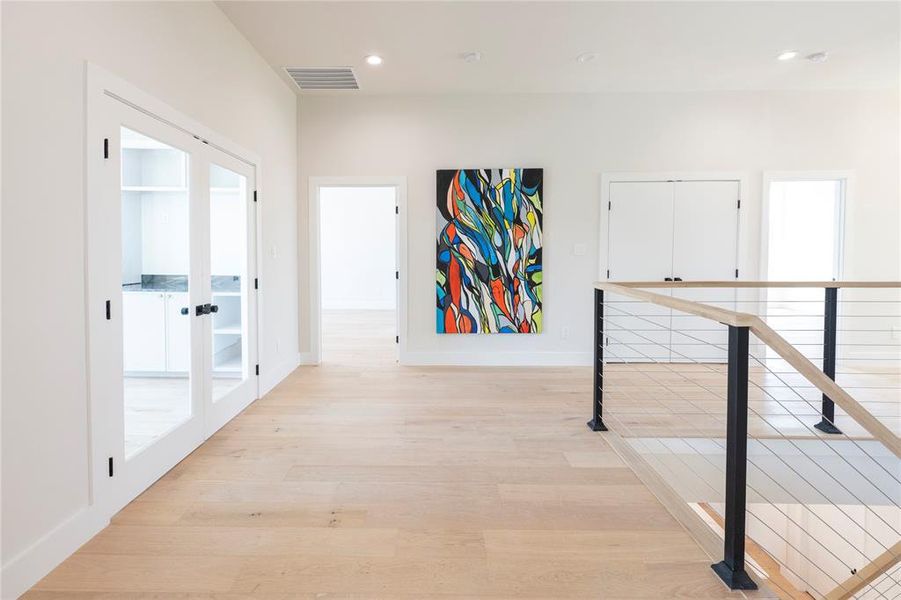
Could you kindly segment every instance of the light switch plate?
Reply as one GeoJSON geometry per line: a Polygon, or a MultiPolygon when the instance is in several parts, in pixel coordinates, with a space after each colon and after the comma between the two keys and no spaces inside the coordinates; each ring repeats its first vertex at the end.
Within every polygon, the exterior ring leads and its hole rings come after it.
{"type": "Polygon", "coordinates": [[[583,256],[587,253],[587,248],[585,244],[581,243],[577,243],[573,245],[573,255],[578,256],[583,256]]]}

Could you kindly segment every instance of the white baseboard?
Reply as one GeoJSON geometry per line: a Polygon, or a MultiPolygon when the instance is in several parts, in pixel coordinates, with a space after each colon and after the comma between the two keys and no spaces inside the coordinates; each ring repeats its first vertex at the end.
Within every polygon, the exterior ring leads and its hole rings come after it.
{"type": "Polygon", "coordinates": [[[19,597],[89,540],[109,524],[109,519],[103,516],[97,506],[88,506],[79,511],[42,537],[25,550],[7,562],[2,568],[2,589],[0,595],[4,600],[19,597]]]}
{"type": "Polygon", "coordinates": [[[322,299],[321,311],[342,311],[346,310],[355,311],[375,310],[384,311],[392,311],[396,310],[396,301],[393,296],[387,299],[377,298],[342,298],[322,299]]]}
{"type": "Polygon", "coordinates": [[[317,365],[321,362],[316,355],[312,352],[300,352],[300,365],[317,365]]]}
{"type": "Polygon", "coordinates": [[[591,352],[453,352],[418,352],[409,350],[403,353],[401,364],[412,366],[564,366],[591,366],[593,357],[591,352]]]}
{"type": "Polygon", "coordinates": [[[263,369],[261,373],[260,386],[260,397],[264,396],[301,364],[301,355],[297,353],[287,360],[271,369],[263,369]]]}

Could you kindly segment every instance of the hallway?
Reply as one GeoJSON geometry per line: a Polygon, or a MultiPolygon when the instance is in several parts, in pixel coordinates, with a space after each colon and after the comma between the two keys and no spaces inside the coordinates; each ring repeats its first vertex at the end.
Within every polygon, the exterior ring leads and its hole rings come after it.
{"type": "Polygon", "coordinates": [[[494,369],[399,367],[393,363],[393,314],[371,315],[325,315],[324,366],[302,368],[240,415],[112,519],[112,524],[46,577],[25,597],[32,599],[116,598],[269,599],[328,597],[383,598],[572,598],[733,598],[714,575],[703,552],[600,437],[585,427],[590,383],[588,368],[494,369]]]}

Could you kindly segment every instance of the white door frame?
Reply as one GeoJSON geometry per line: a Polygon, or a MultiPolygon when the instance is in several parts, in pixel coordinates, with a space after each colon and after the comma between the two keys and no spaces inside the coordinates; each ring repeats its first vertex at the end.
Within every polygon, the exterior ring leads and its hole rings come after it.
{"type": "Polygon", "coordinates": [[[838,170],[834,171],[764,171],[762,180],[761,195],[760,253],[760,280],[768,280],[769,236],[770,191],[771,183],[789,181],[833,181],[837,180],[842,182],[842,195],[837,205],[835,218],[837,223],[835,268],[836,278],[840,280],[843,276],[845,252],[845,236],[847,212],[847,206],[851,197],[854,186],[855,172],[848,170],[838,170]]]}
{"type": "MultiPolygon", "coordinates": [[[[190,136],[248,165],[253,170],[257,193],[261,195],[261,162],[259,156],[215,132],[126,81],[96,65],[85,62],[86,114],[84,215],[91,215],[90,198],[104,194],[102,170],[104,149],[104,103],[111,98],[164,124],[190,136]]],[[[91,332],[105,320],[102,298],[94,298],[90,276],[85,285],[86,322],[85,327],[85,341],[87,354],[86,369],[88,385],[89,493],[89,506],[100,513],[96,517],[105,523],[119,509],[121,500],[107,493],[98,498],[98,490],[104,489],[109,479],[107,468],[107,441],[104,437],[103,410],[94,387],[95,371],[102,368],[92,356],[91,332]]],[[[261,211],[257,210],[255,260],[257,277],[263,277],[261,252],[262,226],[261,211]]],[[[258,356],[262,336],[261,309],[262,293],[257,293],[256,314],[249,317],[256,325],[256,347],[253,353],[258,356]]],[[[85,273],[91,273],[90,235],[87,216],[83,225],[85,256],[85,273]]],[[[256,377],[254,399],[259,397],[259,377],[256,377]]]]}
{"type": "Polygon", "coordinates": [[[398,362],[406,365],[407,347],[407,327],[408,285],[406,213],[407,181],[405,176],[310,176],[309,181],[309,209],[308,228],[309,250],[309,270],[310,278],[308,296],[310,311],[310,328],[308,335],[311,363],[321,364],[322,337],[321,316],[321,251],[320,228],[320,190],[324,187],[391,187],[395,189],[395,197],[397,209],[397,219],[395,231],[395,248],[397,268],[399,274],[396,303],[398,346],[398,362]]]}
{"type": "Polygon", "coordinates": [[[651,172],[602,172],[600,178],[599,232],[598,265],[598,280],[603,281],[607,280],[606,274],[609,267],[608,243],[609,239],[609,220],[610,184],[620,182],[653,182],[704,181],[737,181],[739,186],[739,198],[743,204],[738,216],[738,233],[736,262],[740,275],[739,279],[746,278],[750,273],[749,254],[744,246],[750,238],[752,219],[746,218],[745,206],[749,195],[749,185],[750,177],[748,173],[737,171],[653,171],[651,172]]]}

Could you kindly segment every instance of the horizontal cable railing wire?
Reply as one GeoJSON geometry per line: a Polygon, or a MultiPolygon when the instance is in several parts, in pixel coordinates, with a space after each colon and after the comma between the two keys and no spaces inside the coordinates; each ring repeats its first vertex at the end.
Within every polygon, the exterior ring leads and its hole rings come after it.
{"type": "MultiPolygon", "coordinates": [[[[800,524],[795,521],[785,512],[779,508],[777,503],[766,495],[760,488],[749,483],[747,488],[758,496],[759,500],[770,503],[790,522],[794,525],[800,528],[800,524]]],[[[766,471],[752,459],[750,454],[748,458],[750,464],[756,466],[761,474],[769,478],[771,482],[777,486],[796,501],[800,500],[790,492],[777,481],[769,476],[766,471]]],[[[840,558],[832,553],[829,548],[818,540],[814,538],[814,541],[820,544],[825,551],[833,555],[835,559],[841,561],[840,558]]],[[[765,527],[769,528],[774,534],[780,535],[769,526],[766,519],[759,517],[759,523],[765,527]]],[[[853,544],[847,540],[841,532],[833,528],[833,532],[838,536],[845,540],[851,548],[855,548],[853,544]]],[[[834,585],[840,585],[840,580],[831,576],[824,570],[823,574],[831,579],[834,585]]],[[[721,473],[724,474],[722,467],[713,461],[708,462],[721,473]]],[[[670,368],[669,371],[677,374],[691,382],[691,379],[670,368]]],[[[822,570],[819,564],[811,561],[810,566],[822,570]]],[[[800,553],[800,551],[787,540],[783,540],[793,549],[800,553]]],[[[714,439],[713,441],[720,449],[725,450],[723,445],[714,439]]],[[[850,564],[843,562],[842,563],[849,571],[853,568],[850,564]]],[[[649,360],[656,364],[661,364],[660,362],[649,357],[644,356],[649,360]]],[[[747,513],[756,516],[753,510],[749,509],[747,513]]],[[[614,419],[619,421],[615,413],[611,413],[614,419]]],[[[648,375],[653,380],[659,384],[659,380],[648,375]]],[[[822,521],[826,526],[831,528],[828,522],[822,521]]],[[[773,455],[777,458],[782,458],[774,452],[773,455]]],[[[705,411],[699,409],[699,412],[710,414],[705,411]]],[[[865,559],[865,555],[861,552],[861,557],[865,559]]],[[[790,469],[791,464],[785,463],[790,469]]],[[[803,479],[803,475],[796,473],[798,475],[803,479]]],[[[811,483],[811,489],[816,489],[811,483]]],[[[715,491],[715,487],[711,486],[711,489],[715,491]]],[[[684,464],[689,465],[683,461],[684,464]]],[[[690,445],[690,442],[686,441],[690,445]]]]}
{"type": "MultiPolygon", "coordinates": [[[[614,290],[595,307],[596,362],[593,430],[604,430],[606,421],[671,485],[684,491],[691,484],[718,502],[725,483],[736,476],[723,455],[738,451],[726,432],[726,386],[733,392],[731,339],[724,332],[738,327],[711,319],[731,320],[737,306],[759,313],[772,329],[796,340],[795,347],[809,361],[823,361],[824,371],[848,391],[876,396],[865,400],[868,409],[898,430],[898,395],[901,391],[901,343],[885,340],[885,319],[901,319],[898,300],[856,299],[836,303],[837,289],[827,290],[824,311],[817,310],[815,299],[745,300],[720,296],[715,300],[696,300],[730,312],[709,311],[711,318],[681,311],[685,299],[667,306],[653,304],[654,295],[620,300],[614,290]],[[846,318],[883,319],[881,328],[840,327],[846,318]],[[838,307],[883,305],[876,314],[849,312],[838,307]],[[785,304],[804,309],[793,314],[773,315],[774,306],[784,311],[785,304]],[[857,342],[846,334],[865,332],[873,338],[857,342]],[[778,325],[787,319],[796,319],[783,332],[778,325]],[[812,319],[820,319],[821,327],[805,326],[812,319]],[[848,357],[848,350],[867,354],[848,357]]],[[[891,598],[901,593],[898,569],[890,569],[852,593],[854,574],[881,553],[896,558],[896,540],[901,538],[901,474],[896,445],[888,449],[871,433],[886,434],[882,429],[862,428],[840,408],[834,416],[832,402],[819,389],[836,389],[812,383],[787,360],[769,350],[764,340],[753,338],[745,355],[745,424],[751,451],[743,450],[747,473],[741,477],[748,496],[743,513],[749,517],[749,533],[766,539],[768,545],[782,548],[780,564],[797,584],[819,597],[891,598]]],[[[731,547],[731,559],[740,550],[741,565],[730,561],[729,522],[734,521],[735,503],[726,492],[726,561],[714,567],[731,587],[745,588],[743,543],[731,547]]],[[[790,586],[789,580],[769,577],[770,586],[790,586]]],[[[782,590],[782,597],[796,597],[797,590],[782,590]]],[[[707,511],[717,502],[704,502],[707,511]]]]}

